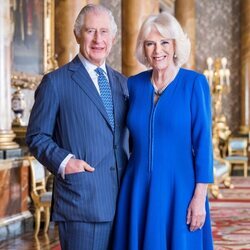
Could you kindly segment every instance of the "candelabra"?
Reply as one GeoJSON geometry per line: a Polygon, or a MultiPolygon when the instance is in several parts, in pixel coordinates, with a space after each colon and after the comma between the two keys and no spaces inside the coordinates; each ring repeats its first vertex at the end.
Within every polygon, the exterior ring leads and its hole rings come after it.
{"type": "Polygon", "coordinates": [[[228,138],[231,133],[228,127],[226,122],[226,118],[222,111],[222,95],[229,93],[230,89],[230,72],[228,68],[226,68],[227,64],[227,60],[225,57],[216,59],[214,62],[210,56],[207,60],[207,66],[208,68],[204,71],[204,75],[207,77],[209,84],[212,97],[213,115],[213,140],[214,152],[215,156],[219,157],[221,156],[225,156],[226,150],[226,143],[228,138]]]}

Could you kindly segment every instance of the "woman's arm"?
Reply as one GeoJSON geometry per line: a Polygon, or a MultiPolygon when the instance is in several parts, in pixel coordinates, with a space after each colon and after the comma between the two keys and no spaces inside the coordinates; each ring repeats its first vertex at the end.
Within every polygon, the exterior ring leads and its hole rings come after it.
{"type": "Polygon", "coordinates": [[[204,224],[206,216],[205,202],[206,200],[207,190],[208,184],[204,183],[197,183],[196,186],[195,191],[188,208],[187,217],[187,224],[190,225],[190,231],[194,231],[198,229],[201,229],[204,224]]]}

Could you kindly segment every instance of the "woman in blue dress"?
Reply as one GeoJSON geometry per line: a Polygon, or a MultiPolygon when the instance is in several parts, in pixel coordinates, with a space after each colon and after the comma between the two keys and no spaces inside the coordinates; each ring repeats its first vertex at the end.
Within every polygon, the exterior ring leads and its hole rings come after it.
{"type": "Polygon", "coordinates": [[[213,174],[211,128],[211,110],[209,86],[205,77],[201,74],[180,67],[188,60],[190,49],[190,43],[178,22],[172,15],[163,12],[158,15],[149,16],[142,26],[138,36],[136,52],[137,60],[151,69],[129,78],[128,82],[129,94],[129,107],[127,123],[132,139],[132,148],[130,160],[123,179],[119,197],[114,232],[114,242],[113,249],[118,250],[213,250],[213,244],[207,195],[207,184],[213,182],[213,174]]]}

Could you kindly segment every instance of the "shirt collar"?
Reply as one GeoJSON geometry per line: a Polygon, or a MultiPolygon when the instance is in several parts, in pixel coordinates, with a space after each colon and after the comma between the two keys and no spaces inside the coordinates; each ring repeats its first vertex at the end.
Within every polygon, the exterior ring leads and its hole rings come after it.
{"type": "MultiPolygon", "coordinates": [[[[79,58],[82,63],[88,72],[93,72],[97,67],[97,66],[91,63],[79,52],[78,55],[79,58]]],[[[103,69],[106,74],[107,74],[106,66],[105,61],[103,64],[99,66],[99,67],[103,69]]]]}

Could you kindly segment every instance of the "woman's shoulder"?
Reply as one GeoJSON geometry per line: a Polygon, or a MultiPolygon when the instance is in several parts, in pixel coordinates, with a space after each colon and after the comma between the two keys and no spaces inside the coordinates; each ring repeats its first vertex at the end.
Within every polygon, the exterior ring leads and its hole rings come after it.
{"type": "Polygon", "coordinates": [[[150,79],[152,74],[152,70],[146,70],[148,71],[144,71],[137,74],[133,75],[128,78],[130,81],[139,81],[147,79],[150,79]]]}
{"type": "Polygon", "coordinates": [[[146,70],[148,71],[144,71],[139,73],[135,75],[130,76],[128,79],[128,88],[131,89],[131,87],[135,88],[137,85],[137,87],[142,86],[149,81],[150,81],[151,76],[152,74],[152,70],[146,70]]]}
{"type": "Polygon", "coordinates": [[[195,93],[193,92],[201,93],[201,92],[210,94],[210,88],[207,80],[204,74],[198,72],[193,70],[185,69],[182,68],[181,71],[183,81],[183,86],[185,86],[185,88],[189,90],[190,93],[195,93]]]}
{"type": "Polygon", "coordinates": [[[182,68],[181,67],[180,71],[182,75],[189,78],[189,80],[193,78],[194,79],[202,77],[200,78],[202,78],[206,77],[201,73],[190,69],[182,68]]]}
{"type": "Polygon", "coordinates": [[[205,75],[196,71],[188,69],[182,68],[181,67],[180,72],[182,81],[187,85],[189,85],[192,89],[194,85],[198,84],[204,85],[208,85],[207,79],[206,79],[205,75]]]}

